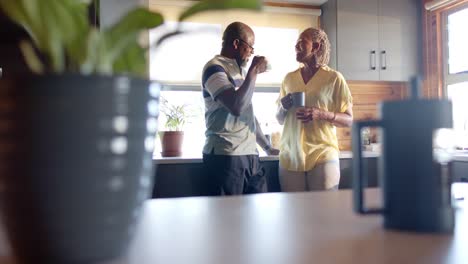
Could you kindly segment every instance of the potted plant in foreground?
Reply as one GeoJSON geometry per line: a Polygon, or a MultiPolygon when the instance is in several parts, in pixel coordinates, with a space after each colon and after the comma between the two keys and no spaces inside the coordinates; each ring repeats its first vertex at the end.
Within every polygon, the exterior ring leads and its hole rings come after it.
{"type": "Polygon", "coordinates": [[[183,126],[187,123],[189,118],[191,117],[188,112],[188,104],[176,105],[169,103],[170,102],[161,96],[160,112],[164,114],[166,119],[165,125],[166,130],[161,131],[158,133],[161,141],[161,147],[162,149],[161,154],[163,157],[167,157],[182,156],[182,148],[184,136],[183,126]]]}
{"type": "MultiPolygon", "coordinates": [[[[25,60],[34,74],[19,76],[6,71],[0,83],[0,179],[2,186],[0,197],[2,216],[10,243],[19,263],[88,263],[116,257],[123,253],[134,231],[142,203],[152,190],[152,161],[153,141],[157,126],[159,85],[142,78],[147,70],[146,49],[137,42],[141,30],[157,27],[164,22],[161,15],[142,8],[132,10],[114,25],[107,29],[96,29],[88,23],[87,7],[83,0],[38,1],[24,0],[0,0],[0,14],[23,27],[32,40],[19,43],[25,60]]],[[[196,2],[180,16],[180,21],[201,11],[230,8],[259,9],[260,0],[204,0],[196,2]]]]}

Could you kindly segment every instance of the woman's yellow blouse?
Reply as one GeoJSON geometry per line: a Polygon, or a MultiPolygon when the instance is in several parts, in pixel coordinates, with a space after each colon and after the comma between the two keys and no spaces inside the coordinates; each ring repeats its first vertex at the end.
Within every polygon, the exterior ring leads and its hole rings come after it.
{"type": "MultiPolygon", "coordinates": [[[[314,168],[317,164],[333,160],[339,159],[339,152],[338,141],[336,133],[336,127],[327,121],[315,120],[304,124],[296,118],[296,112],[297,108],[291,108],[287,112],[283,129],[280,146],[280,166],[288,170],[295,171],[308,171],[314,168]]],[[[326,66],[322,66],[316,73],[307,83],[304,83],[300,72],[300,68],[295,71],[288,73],[284,79],[280,92],[280,96],[277,102],[279,104],[282,97],[289,93],[298,92],[305,92],[305,104],[308,108],[314,106],[327,111],[340,113],[345,112],[352,103],[352,97],[348,86],[343,76],[338,72],[326,66]]]]}

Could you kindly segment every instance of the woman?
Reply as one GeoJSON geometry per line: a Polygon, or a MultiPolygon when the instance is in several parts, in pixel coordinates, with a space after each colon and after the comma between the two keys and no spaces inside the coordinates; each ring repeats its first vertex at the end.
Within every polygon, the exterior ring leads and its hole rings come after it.
{"type": "Polygon", "coordinates": [[[340,177],[338,140],[336,134],[336,127],[342,127],[351,126],[353,118],[352,111],[352,97],[344,77],[338,72],[328,67],[330,49],[330,45],[327,35],[322,29],[308,28],[301,33],[295,46],[296,54],[296,60],[302,64],[298,69],[287,74],[283,81],[278,102],[278,111],[276,116],[280,124],[284,124],[280,147],[280,157],[279,176],[282,191],[337,190],[340,177]],[[305,92],[305,107],[293,107],[293,98],[290,93],[305,92]]]}

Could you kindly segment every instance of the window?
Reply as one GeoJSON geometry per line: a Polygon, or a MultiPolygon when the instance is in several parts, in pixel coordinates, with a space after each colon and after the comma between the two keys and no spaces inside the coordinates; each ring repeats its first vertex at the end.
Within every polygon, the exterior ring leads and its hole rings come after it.
{"type": "MultiPolygon", "coordinates": [[[[181,24],[182,30],[189,33],[182,34],[175,38],[169,39],[150,51],[150,75],[151,79],[161,81],[167,84],[180,85],[195,84],[199,85],[201,78],[203,65],[220,51],[221,47],[222,29],[220,24],[209,24],[185,22],[181,24]]],[[[279,87],[285,74],[297,68],[298,64],[295,60],[295,52],[294,48],[299,33],[299,29],[264,27],[252,27],[256,35],[255,48],[255,54],[266,56],[272,66],[270,71],[260,75],[257,80],[257,86],[270,87],[279,87]]],[[[150,41],[153,43],[159,39],[161,35],[176,28],[176,22],[167,22],[165,28],[155,29],[150,32],[150,41]]]]}
{"type": "Polygon", "coordinates": [[[468,148],[468,60],[468,50],[465,48],[468,47],[468,36],[466,33],[466,25],[468,25],[468,7],[456,9],[458,10],[449,11],[446,16],[446,30],[444,36],[445,42],[444,59],[445,69],[444,67],[445,76],[444,81],[448,98],[452,100],[453,108],[454,129],[457,136],[457,146],[460,148],[468,148]]]}
{"type": "MultiPolygon", "coordinates": [[[[188,104],[193,110],[193,115],[184,130],[189,132],[185,133],[183,149],[184,156],[200,157],[205,138],[204,104],[201,92],[201,75],[203,67],[207,61],[220,52],[222,34],[226,26],[234,21],[242,21],[251,26],[255,33],[255,54],[266,56],[272,66],[271,71],[259,75],[253,101],[254,111],[264,133],[268,134],[282,130],[275,118],[276,110],[276,102],[283,77],[289,72],[297,68],[298,64],[295,60],[295,43],[300,32],[306,28],[317,25],[318,19],[317,14],[303,13],[305,14],[289,13],[284,8],[285,12],[257,12],[239,11],[211,12],[198,15],[194,18],[178,26],[187,33],[169,39],[159,46],[150,50],[150,78],[164,83],[164,88],[161,95],[171,103],[177,105],[188,104]],[[235,20],[226,20],[230,17],[235,17],[235,20]]],[[[166,3],[157,5],[152,4],[151,8],[163,13],[166,20],[164,27],[160,27],[150,32],[150,40],[153,44],[163,33],[175,28],[175,22],[178,12],[184,8],[167,1],[152,1],[152,3],[166,3]]],[[[160,114],[159,123],[160,131],[164,126],[165,116],[160,114]]],[[[155,149],[156,157],[160,152],[160,142],[157,138],[155,149]]]]}
{"type": "MultiPolygon", "coordinates": [[[[188,32],[172,38],[168,39],[159,46],[150,50],[150,79],[157,80],[169,84],[199,84],[201,77],[203,66],[207,61],[217,54],[220,47],[220,41],[222,34],[221,24],[210,24],[185,22],[181,24],[181,30],[188,32]]],[[[165,27],[156,28],[155,30],[150,31],[150,38],[151,44],[159,40],[161,35],[176,28],[175,22],[166,22],[165,27]]]]}
{"type": "Polygon", "coordinates": [[[269,85],[279,87],[286,73],[297,69],[298,65],[295,59],[295,44],[300,33],[299,29],[289,28],[259,27],[253,26],[252,29],[254,30],[256,38],[255,45],[255,53],[266,57],[272,66],[271,70],[258,76],[257,81],[257,86],[262,86],[269,85]]]}
{"type": "MultiPolygon", "coordinates": [[[[189,113],[186,124],[183,131],[190,131],[184,133],[183,150],[184,156],[193,157],[197,157],[201,156],[204,140],[205,125],[204,120],[204,104],[202,95],[200,91],[164,91],[160,95],[173,104],[180,105],[187,105],[187,109],[189,113]]],[[[161,148],[159,137],[155,142],[155,151],[154,155],[160,155],[161,148]]],[[[164,114],[160,111],[159,122],[159,127],[162,129],[166,120],[164,114]]]]}
{"type": "MultiPolygon", "coordinates": [[[[184,156],[191,157],[197,157],[201,156],[205,138],[204,134],[205,130],[204,113],[204,104],[202,95],[200,91],[163,91],[162,96],[170,102],[175,102],[180,105],[187,105],[190,113],[188,120],[184,130],[189,132],[184,134],[183,150],[184,156]]],[[[264,92],[254,93],[253,102],[254,112],[262,126],[262,131],[266,134],[270,134],[275,131],[280,131],[281,129],[275,118],[276,110],[276,101],[279,93],[264,92]]],[[[159,137],[155,142],[155,156],[161,155],[160,154],[161,149],[159,137]]],[[[160,113],[159,120],[159,127],[163,127],[166,120],[164,114],[160,113]]]]}
{"type": "Polygon", "coordinates": [[[468,73],[468,51],[466,47],[468,47],[468,34],[466,34],[466,25],[468,25],[468,8],[467,8],[448,15],[448,25],[447,29],[448,41],[448,70],[449,74],[468,73]]]}

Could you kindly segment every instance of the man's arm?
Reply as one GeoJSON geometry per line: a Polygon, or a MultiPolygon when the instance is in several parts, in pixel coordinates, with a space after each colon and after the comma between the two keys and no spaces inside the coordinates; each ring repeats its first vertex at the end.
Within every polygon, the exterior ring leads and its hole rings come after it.
{"type": "Polygon", "coordinates": [[[283,125],[285,120],[286,116],[288,110],[284,109],[280,103],[278,106],[278,107],[276,115],[276,118],[280,125],[283,125]]]}
{"type": "Polygon", "coordinates": [[[277,155],[279,154],[279,150],[272,147],[270,142],[264,134],[258,121],[256,117],[255,119],[256,127],[256,141],[265,152],[269,155],[277,155]]]}
{"type": "Polygon", "coordinates": [[[266,71],[267,62],[265,57],[259,56],[254,57],[251,65],[248,71],[245,79],[241,86],[237,90],[233,89],[228,89],[219,94],[216,98],[223,106],[227,108],[232,115],[239,116],[250,104],[253,96],[256,79],[258,74],[266,71]]]}
{"type": "Polygon", "coordinates": [[[280,125],[283,125],[285,120],[285,118],[289,108],[291,108],[293,101],[292,103],[292,98],[291,94],[288,94],[282,98],[281,99],[277,110],[276,117],[276,118],[280,125]]]}

